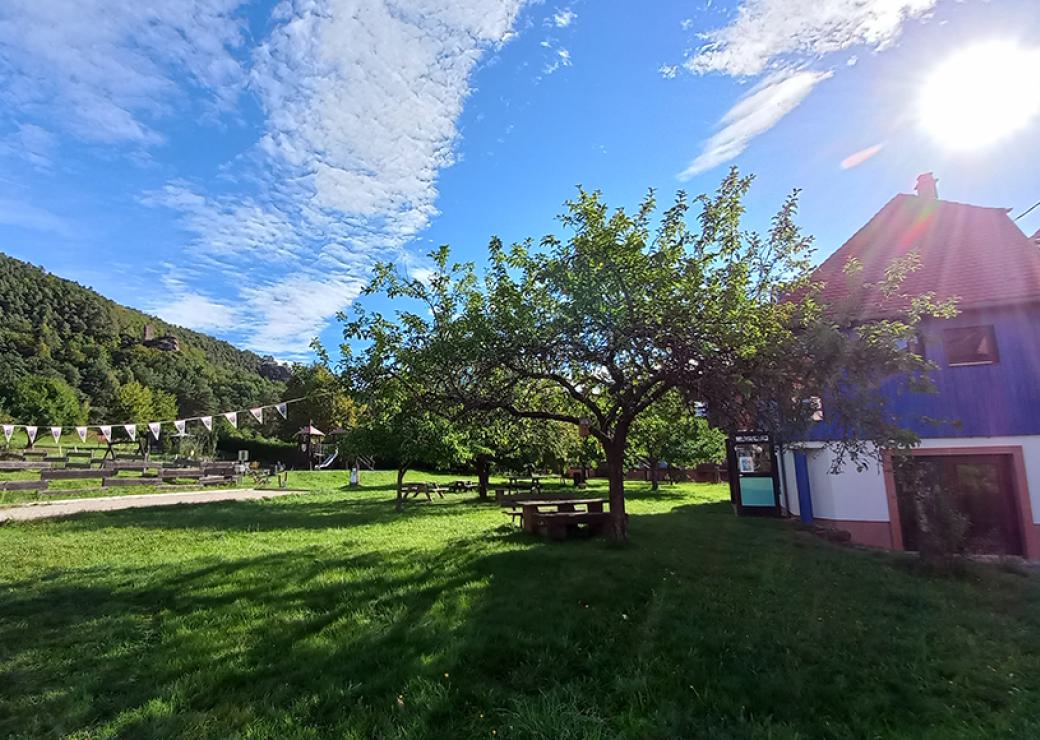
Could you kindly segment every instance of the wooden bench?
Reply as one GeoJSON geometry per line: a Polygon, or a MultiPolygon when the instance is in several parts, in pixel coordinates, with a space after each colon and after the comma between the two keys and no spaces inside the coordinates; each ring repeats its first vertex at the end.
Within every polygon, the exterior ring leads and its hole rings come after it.
{"type": "Polygon", "coordinates": [[[217,485],[234,484],[237,479],[233,476],[207,475],[208,476],[203,476],[198,479],[199,484],[204,486],[217,485]]]}
{"type": "Polygon", "coordinates": [[[557,499],[566,500],[574,499],[574,493],[571,491],[566,491],[539,493],[524,493],[512,494],[506,493],[504,489],[496,489],[496,500],[502,507],[509,506],[526,501],[549,501],[557,499]]]}
{"type": "Polygon", "coordinates": [[[112,475],[111,471],[99,469],[95,470],[85,469],[58,469],[41,471],[41,480],[70,480],[107,478],[112,475]]]}
{"type": "Polygon", "coordinates": [[[137,462],[116,461],[107,463],[102,467],[118,472],[122,471],[137,472],[144,472],[148,470],[157,470],[162,468],[162,464],[155,462],[137,462]]]}
{"type": "Polygon", "coordinates": [[[52,465],[41,460],[37,461],[32,461],[27,460],[23,461],[0,461],[0,470],[36,471],[46,469],[50,469],[52,465]]]}
{"type": "Polygon", "coordinates": [[[146,477],[128,478],[106,477],[102,481],[102,487],[144,486],[145,485],[156,486],[162,483],[161,478],[146,477]]]}
{"type": "Polygon", "coordinates": [[[49,486],[49,482],[45,480],[29,480],[27,481],[0,481],[0,491],[8,492],[13,491],[45,491],[49,486]]]}
{"type": "Polygon", "coordinates": [[[66,452],[66,456],[71,458],[72,457],[93,459],[94,455],[94,451],[70,451],[66,452]]]}
{"type": "Polygon", "coordinates": [[[67,463],[69,459],[65,456],[58,455],[54,456],[47,456],[43,458],[45,462],[56,463],[67,463]]]}
{"type": "Polygon", "coordinates": [[[581,524],[585,524],[592,535],[600,535],[609,521],[610,513],[601,511],[574,511],[572,512],[555,512],[539,513],[535,516],[534,527],[539,533],[543,533],[551,539],[559,541],[565,540],[581,524]]]}
{"type": "Polygon", "coordinates": [[[45,450],[25,449],[27,450],[23,450],[22,455],[26,458],[34,457],[35,458],[43,458],[49,453],[45,450]]]}
{"type": "Polygon", "coordinates": [[[92,463],[89,461],[70,461],[65,463],[65,470],[84,470],[92,468],[92,463]]]}
{"type": "Polygon", "coordinates": [[[159,475],[163,480],[184,479],[190,479],[199,480],[205,475],[201,469],[195,468],[163,468],[159,471],[159,475]]]}

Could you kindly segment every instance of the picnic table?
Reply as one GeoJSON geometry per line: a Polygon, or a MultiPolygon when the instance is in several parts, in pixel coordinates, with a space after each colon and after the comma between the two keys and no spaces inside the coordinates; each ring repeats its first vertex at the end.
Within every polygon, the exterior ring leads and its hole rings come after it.
{"type": "Polygon", "coordinates": [[[465,492],[475,490],[478,488],[478,484],[474,482],[465,480],[456,480],[449,484],[449,489],[453,492],[465,492]]]}
{"type": "Polygon", "coordinates": [[[553,539],[561,540],[578,530],[579,525],[586,525],[593,534],[600,534],[606,524],[610,514],[604,510],[608,500],[603,498],[575,498],[563,499],[519,501],[514,504],[512,511],[508,512],[514,519],[519,516],[523,530],[533,533],[542,533],[553,539]]]}
{"type": "Polygon", "coordinates": [[[428,500],[432,500],[432,494],[436,493],[440,498],[444,498],[443,494],[447,489],[440,486],[434,482],[424,482],[426,483],[402,484],[401,489],[402,498],[406,499],[410,496],[417,498],[420,494],[425,494],[428,500]]]}

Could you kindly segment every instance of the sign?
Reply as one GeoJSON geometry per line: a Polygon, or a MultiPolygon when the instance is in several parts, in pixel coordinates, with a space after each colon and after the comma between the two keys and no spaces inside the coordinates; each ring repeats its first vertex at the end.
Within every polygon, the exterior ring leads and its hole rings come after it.
{"type": "Polygon", "coordinates": [[[242,463],[246,463],[249,459],[249,450],[238,450],[238,462],[242,463]]]}
{"type": "Polygon", "coordinates": [[[755,465],[753,457],[749,456],[739,456],[738,459],[739,469],[740,473],[744,474],[755,473],[755,465]]]}

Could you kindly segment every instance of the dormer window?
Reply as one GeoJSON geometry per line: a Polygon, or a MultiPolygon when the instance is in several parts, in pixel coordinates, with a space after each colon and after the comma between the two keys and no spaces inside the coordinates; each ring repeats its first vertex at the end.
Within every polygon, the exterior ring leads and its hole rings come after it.
{"type": "Polygon", "coordinates": [[[945,329],[943,333],[943,342],[947,363],[950,367],[989,364],[997,363],[999,359],[993,325],[980,326],[945,329]]]}

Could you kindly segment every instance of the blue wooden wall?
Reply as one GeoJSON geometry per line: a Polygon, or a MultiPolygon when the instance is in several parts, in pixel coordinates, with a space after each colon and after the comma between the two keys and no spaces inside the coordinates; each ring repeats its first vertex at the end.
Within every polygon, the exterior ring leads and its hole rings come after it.
{"type": "MultiPolygon", "coordinates": [[[[922,437],[956,437],[1001,436],[1040,434],[1040,305],[1022,305],[964,312],[950,320],[930,320],[921,326],[925,357],[939,367],[931,373],[937,390],[935,394],[903,393],[892,396],[893,407],[897,409],[902,424],[922,437]],[[992,324],[1000,360],[996,364],[948,367],[942,343],[942,329],[992,324]],[[960,422],[937,424],[921,422],[925,418],[960,422]]],[[[826,439],[826,421],[811,436],[817,439],[826,439]]]]}

